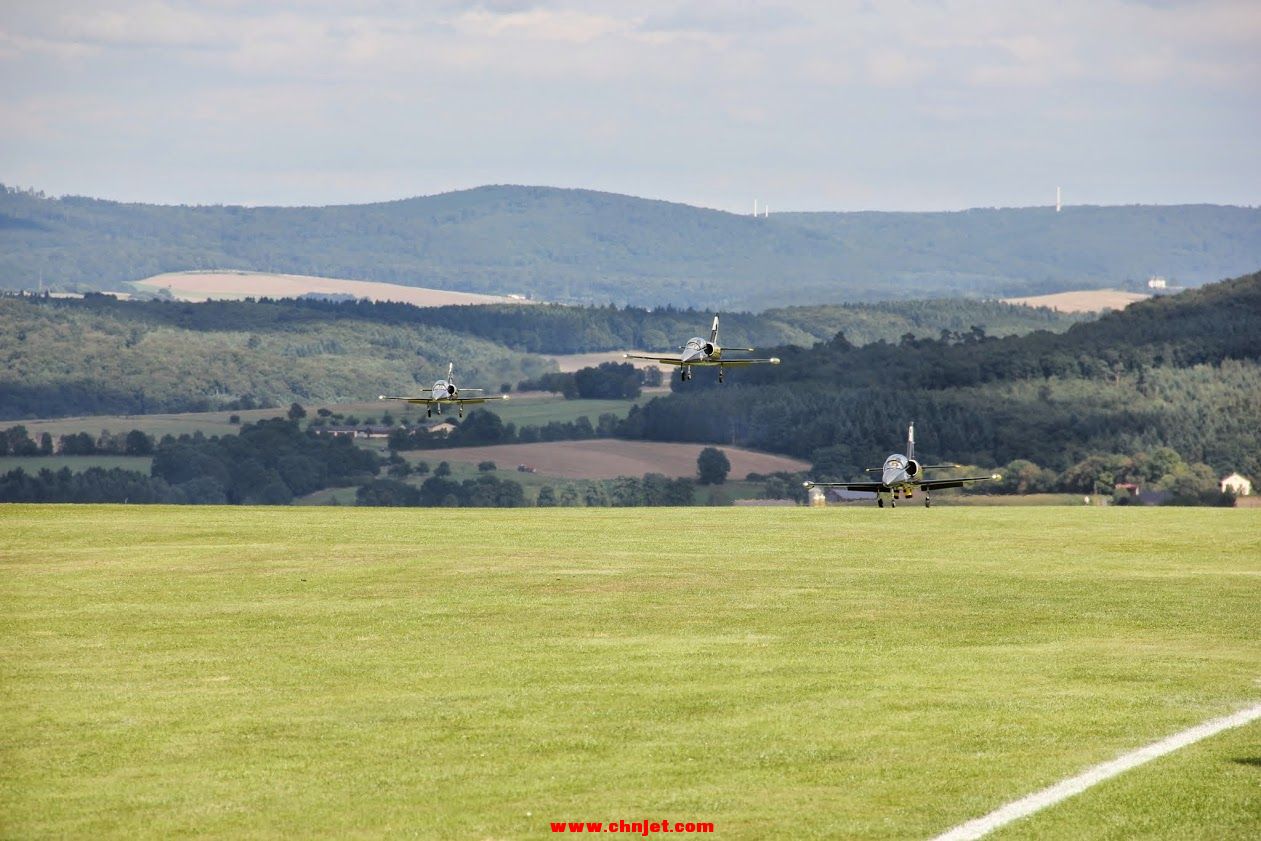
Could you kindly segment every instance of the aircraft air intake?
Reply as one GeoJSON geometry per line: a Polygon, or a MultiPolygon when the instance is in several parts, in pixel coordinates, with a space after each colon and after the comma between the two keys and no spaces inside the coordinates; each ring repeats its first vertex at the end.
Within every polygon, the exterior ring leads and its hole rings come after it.
{"type": "Polygon", "coordinates": [[[715,347],[712,343],[706,343],[703,348],[706,356],[713,355],[715,347]]]}
{"type": "Polygon", "coordinates": [[[454,395],[456,391],[456,387],[452,384],[447,384],[447,391],[449,395],[454,395]]]}
{"type": "Polygon", "coordinates": [[[915,476],[919,473],[920,467],[914,459],[908,459],[905,469],[908,476],[915,476]]]}

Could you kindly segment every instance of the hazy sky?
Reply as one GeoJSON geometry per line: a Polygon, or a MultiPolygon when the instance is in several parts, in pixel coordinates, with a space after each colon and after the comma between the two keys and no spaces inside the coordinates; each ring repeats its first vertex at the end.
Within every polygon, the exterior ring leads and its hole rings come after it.
{"type": "Polygon", "coordinates": [[[1203,202],[1261,205],[1261,0],[1065,0],[1034,2],[784,0],[780,2],[441,2],[77,2],[0,0],[0,182],[53,192],[168,203],[329,204],[392,199],[496,182],[594,188],[746,212],[755,197],[777,209],[929,209],[1050,204],[1062,184],[1066,203],[1118,204],[1203,202]]]}

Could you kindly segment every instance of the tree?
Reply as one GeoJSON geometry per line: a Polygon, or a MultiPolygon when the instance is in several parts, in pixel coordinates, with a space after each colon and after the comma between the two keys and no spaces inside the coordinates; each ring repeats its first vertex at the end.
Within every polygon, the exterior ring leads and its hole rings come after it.
{"type": "Polygon", "coordinates": [[[720,484],[724,483],[731,468],[730,462],[722,450],[712,447],[706,447],[700,453],[697,460],[698,480],[700,484],[720,484]]]}
{"type": "Polygon", "coordinates": [[[451,468],[449,462],[445,461],[441,461],[434,471],[434,477],[446,477],[451,475],[451,468]]]}
{"type": "Polygon", "coordinates": [[[556,493],[551,485],[546,485],[541,487],[538,494],[536,503],[538,507],[553,507],[557,505],[556,493]]]}
{"type": "Polygon", "coordinates": [[[377,479],[359,487],[356,493],[356,504],[362,506],[377,506],[388,507],[415,506],[420,504],[420,492],[411,486],[399,481],[388,479],[377,479]]]}
{"type": "Polygon", "coordinates": [[[139,456],[153,455],[153,442],[152,438],[141,430],[132,430],[127,435],[125,440],[124,451],[126,455],[139,456]]]}
{"type": "Polygon", "coordinates": [[[481,472],[489,472],[497,470],[496,463],[493,461],[483,461],[478,464],[478,470],[481,472]]]}
{"type": "Polygon", "coordinates": [[[305,409],[297,402],[293,402],[288,410],[287,415],[290,420],[298,420],[307,416],[307,414],[305,409]]]}

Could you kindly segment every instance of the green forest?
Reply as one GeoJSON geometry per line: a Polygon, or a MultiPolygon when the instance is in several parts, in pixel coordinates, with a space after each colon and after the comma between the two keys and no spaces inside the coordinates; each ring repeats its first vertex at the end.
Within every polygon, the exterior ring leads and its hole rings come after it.
{"type": "MultiPolygon", "coordinates": [[[[555,362],[540,355],[638,348],[666,350],[707,329],[713,314],[692,310],[647,311],[639,308],[540,306],[476,306],[421,308],[405,304],[308,300],[216,301],[196,304],[166,301],[125,301],[93,292],[82,299],[0,295],[0,419],[246,408],[302,402],[346,402],[373,398],[379,393],[405,394],[430,385],[455,359],[460,382],[496,389],[556,371],[555,362]]],[[[787,309],[757,316],[737,312],[723,317],[722,341],[763,345],[810,344],[841,331],[865,339],[893,339],[907,332],[928,336],[977,327],[998,335],[1042,329],[1064,330],[1081,319],[1040,309],[956,298],[948,301],[787,309]]]]}
{"type": "MultiPolygon", "coordinates": [[[[915,421],[919,451],[925,458],[995,468],[1017,461],[1060,474],[1091,458],[1142,461],[1167,447],[1188,465],[1202,464],[1218,474],[1235,469],[1253,477],[1261,474],[1257,432],[1261,424],[1261,273],[1143,302],[1057,334],[1041,332],[1003,338],[966,334],[854,346],[842,334],[810,348],[788,347],[773,349],[784,361],[778,368],[751,368],[736,385],[718,386],[714,377],[699,376],[687,383],[673,382],[674,394],[631,411],[618,434],[652,439],[735,443],[812,459],[817,478],[853,479],[902,446],[908,422],[915,421]]],[[[1082,483],[1060,482],[1055,489],[1079,490],[1082,483]]]]}
{"type": "Polygon", "coordinates": [[[350,318],[304,318],[301,306],[280,304],[132,304],[97,295],[82,300],[0,296],[0,356],[6,363],[0,378],[0,419],[96,414],[145,413],[286,405],[292,400],[332,402],[374,399],[378,393],[410,394],[445,375],[448,361],[458,360],[461,382],[511,383],[556,369],[553,362],[438,326],[394,324],[350,318]]]}
{"type": "Polygon", "coordinates": [[[785,213],[759,218],[602,192],[541,187],[495,186],[376,204],[324,207],[159,206],[74,197],[56,198],[0,185],[0,289],[125,290],[127,283],[171,270],[226,269],[273,271],[379,281],[464,291],[527,295],[541,301],[758,310],[792,305],[959,296],[1008,296],[1141,283],[1154,274],[1191,286],[1261,266],[1261,209],[1204,205],[1152,206],[981,209],[946,213],[785,213]]]}
{"type": "MultiPolygon", "coordinates": [[[[404,490],[401,452],[455,446],[614,437],[740,445],[809,459],[813,479],[854,479],[902,445],[907,423],[915,421],[921,458],[1003,473],[1004,479],[975,490],[1003,493],[1109,493],[1117,483],[1136,483],[1174,504],[1222,503],[1215,480],[1228,471],[1261,476],[1261,339],[1261,272],[1138,303],[1088,322],[1052,322],[1057,328],[996,337],[979,325],[955,330],[941,324],[967,322],[967,302],[947,302],[931,323],[932,306],[827,308],[776,313],[768,325],[739,313],[724,321],[734,339],[800,331],[809,335],[851,317],[857,329],[915,315],[919,330],[858,345],[841,330],[824,340],[764,347],[783,364],[739,369],[721,387],[710,369],[687,382],[671,377],[671,393],[616,414],[531,426],[506,423],[491,409],[473,410],[440,437],[420,425],[394,428],[388,439],[389,461],[323,433],[335,417],[325,409],[302,430],[302,406],[290,406],[289,419],[246,424],[239,435],[150,440],[143,434],[30,438],[19,425],[0,438],[0,452],[26,457],[106,453],[153,457],[151,477],[114,470],[12,472],[4,477],[2,497],[11,501],[104,499],[120,494],[136,501],[286,502],[325,487],[363,486],[360,504],[523,504],[511,481],[485,478],[404,490]]],[[[88,410],[112,399],[136,412],[227,399],[241,403],[343,388],[359,397],[374,378],[411,377],[399,387],[427,385],[442,351],[470,354],[470,368],[491,383],[512,375],[603,397],[639,388],[639,375],[616,363],[557,377],[552,361],[528,351],[605,347],[609,337],[639,339],[655,314],[673,330],[703,322],[701,312],[569,307],[465,307],[442,312],[398,305],[309,301],[255,301],[194,304],[122,301],[96,293],[82,299],[0,296],[0,337],[8,379],[0,381],[0,406],[11,416],[88,410]]],[[[584,504],[647,504],[682,497],[684,488],[645,479],[631,489],[593,497],[584,504]]],[[[801,475],[767,477],[767,497],[796,493],[801,475]]],[[[557,504],[579,504],[573,489],[553,498],[557,504]]]]}

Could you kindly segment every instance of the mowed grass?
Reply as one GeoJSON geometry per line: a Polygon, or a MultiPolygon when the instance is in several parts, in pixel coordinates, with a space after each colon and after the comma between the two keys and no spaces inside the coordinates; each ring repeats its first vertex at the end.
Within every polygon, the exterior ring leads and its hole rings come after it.
{"type": "MultiPolygon", "coordinates": [[[[153,436],[191,434],[217,435],[238,434],[240,426],[229,421],[236,414],[244,424],[286,415],[288,406],[263,409],[142,415],[104,415],[0,422],[0,428],[22,424],[35,440],[46,431],[55,438],[86,431],[94,437],[104,430],[124,434],[136,428],[153,436]]],[[[476,408],[496,412],[507,423],[542,426],[552,421],[571,422],[585,415],[594,426],[602,414],[611,413],[623,419],[633,406],[661,395],[653,391],[635,399],[601,400],[567,400],[559,395],[532,393],[522,396],[512,395],[508,401],[490,403],[476,408]]],[[[305,406],[308,423],[320,408],[357,418],[361,423],[370,418],[379,422],[384,413],[390,413],[396,418],[406,418],[413,424],[429,422],[423,408],[397,401],[372,400],[352,403],[312,403],[305,406]]],[[[448,406],[441,418],[435,415],[434,421],[455,417],[457,413],[448,406]]]]}
{"type": "Polygon", "coordinates": [[[30,474],[36,474],[45,468],[55,472],[67,467],[76,474],[95,467],[108,470],[115,468],[149,474],[153,458],[146,456],[102,455],[88,456],[74,456],[52,455],[50,456],[8,456],[0,457],[0,473],[21,469],[30,474]]]}
{"type": "MultiPolygon", "coordinates": [[[[1261,699],[1261,511],[1212,509],[966,508],[433,510],[0,506],[0,834],[9,837],[332,837],[543,838],[551,820],[712,820],[720,838],[925,838],[1113,756],[1261,699]]],[[[1261,834],[1261,728],[1254,724],[1157,761],[1009,829],[1012,837],[1245,836],[1261,834]]]]}

